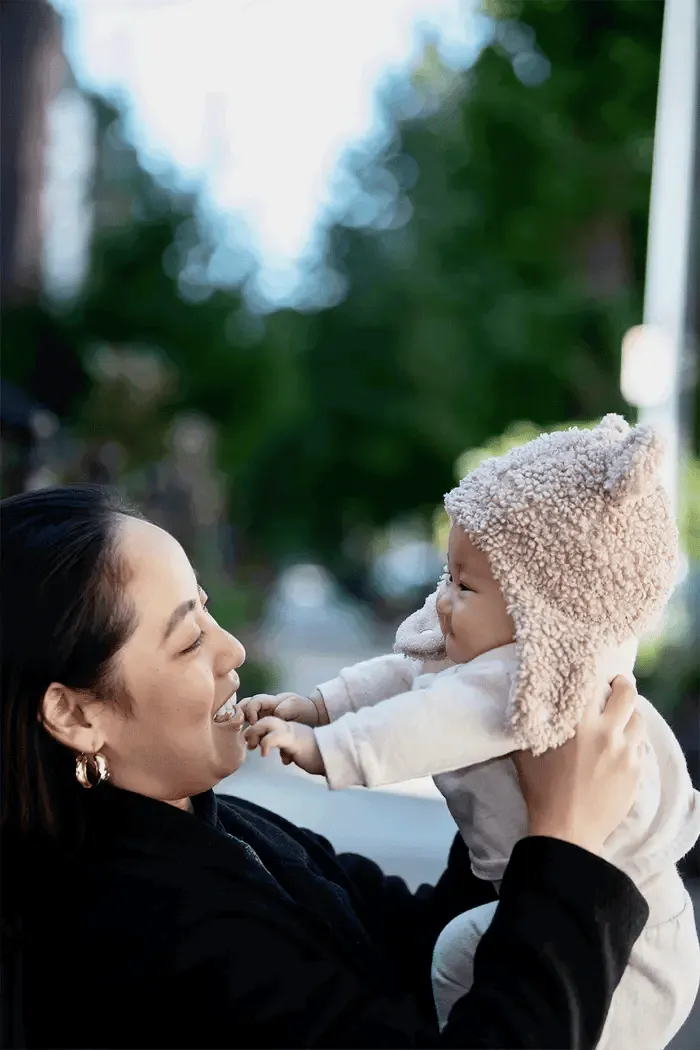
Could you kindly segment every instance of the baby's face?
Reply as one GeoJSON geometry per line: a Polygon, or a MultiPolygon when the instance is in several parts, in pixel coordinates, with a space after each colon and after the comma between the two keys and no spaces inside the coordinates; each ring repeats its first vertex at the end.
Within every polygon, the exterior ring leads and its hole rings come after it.
{"type": "Polygon", "coordinates": [[[492,574],[486,555],[475,547],[461,528],[453,526],[450,533],[448,555],[449,582],[437,602],[437,609],[444,637],[447,657],[455,663],[466,663],[485,652],[512,642],[515,634],[514,623],[508,612],[499,587],[492,574]]]}

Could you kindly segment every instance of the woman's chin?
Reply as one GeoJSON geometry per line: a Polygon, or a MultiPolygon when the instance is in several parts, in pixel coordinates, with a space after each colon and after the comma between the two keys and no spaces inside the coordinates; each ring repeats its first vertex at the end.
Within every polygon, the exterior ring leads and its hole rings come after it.
{"type": "Polygon", "coordinates": [[[227,745],[224,753],[220,753],[221,761],[219,765],[221,772],[221,779],[232,775],[241,767],[245,760],[247,755],[247,747],[242,735],[238,734],[229,741],[225,741],[227,745]]]}

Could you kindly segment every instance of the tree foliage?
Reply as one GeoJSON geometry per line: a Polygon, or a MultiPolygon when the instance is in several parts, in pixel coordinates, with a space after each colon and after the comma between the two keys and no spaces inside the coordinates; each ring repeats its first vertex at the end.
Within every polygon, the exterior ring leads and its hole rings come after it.
{"type": "Polygon", "coordinates": [[[262,442],[243,480],[250,526],[276,546],[301,543],[331,559],[350,529],[382,524],[401,513],[431,509],[452,481],[453,461],[466,449],[489,439],[520,418],[542,425],[590,418],[625,408],[618,388],[621,335],[640,319],[653,136],[663,5],[637,0],[534,0],[491,6],[491,36],[472,69],[450,72],[431,46],[411,85],[394,82],[385,92],[385,111],[393,133],[385,147],[356,149],[347,161],[345,183],[354,187],[345,211],[328,233],[327,264],[346,281],[347,293],[339,304],[296,321],[301,396],[289,414],[262,442]],[[403,115],[416,98],[424,104],[418,116],[403,115]],[[274,486],[260,485],[264,477],[275,477],[274,486]]]}
{"type": "Polygon", "coordinates": [[[121,113],[97,98],[99,162],[95,185],[97,223],[88,282],[76,302],[61,310],[44,303],[6,320],[3,371],[50,400],[69,364],[76,374],[59,410],[74,424],[126,443],[132,466],[154,455],[170,418],[183,411],[204,413],[217,427],[220,465],[228,479],[230,518],[251,545],[275,559],[307,554],[346,570],[373,530],[406,513],[429,517],[452,480],[455,461],[465,450],[485,443],[522,418],[542,427],[625,409],[618,387],[620,337],[640,317],[663,4],[640,0],[532,0],[521,4],[504,1],[485,7],[486,43],[474,64],[463,72],[448,68],[432,44],[410,82],[393,79],[384,92],[387,138],[352,150],[339,180],[346,202],[328,231],[326,267],[340,277],[346,290],[335,304],[319,310],[277,310],[252,327],[242,288],[215,286],[210,275],[218,241],[202,220],[194,194],[169,189],[142,168],[128,142],[121,113]],[[175,375],[167,398],[154,405],[150,416],[131,414],[123,401],[94,401],[91,354],[102,343],[162,356],[175,375]]]}

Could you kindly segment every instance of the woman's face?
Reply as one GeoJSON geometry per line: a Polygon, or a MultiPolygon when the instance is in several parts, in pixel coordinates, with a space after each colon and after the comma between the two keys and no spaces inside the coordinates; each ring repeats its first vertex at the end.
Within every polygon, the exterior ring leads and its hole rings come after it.
{"type": "Polygon", "coordinates": [[[172,536],[148,522],[126,517],[120,527],[119,550],[130,573],[126,596],[136,611],[137,627],[116,658],[116,669],[131,704],[127,714],[118,704],[100,703],[91,712],[103,741],[99,749],[107,761],[113,785],[166,801],[177,802],[210,788],[237,769],[247,753],[240,719],[215,723],[214,715],[229,698],[234,697],[240,681],[235,670],[244,663],[245,651],[241,643],[217,624],[206,608],[206,597],[181,546],[172,536]]]}

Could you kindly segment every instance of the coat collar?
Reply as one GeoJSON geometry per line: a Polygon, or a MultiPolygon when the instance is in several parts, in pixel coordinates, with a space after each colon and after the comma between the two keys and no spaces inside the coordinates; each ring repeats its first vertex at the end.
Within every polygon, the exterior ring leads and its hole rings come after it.
{"type": "Polygon", "coordinates": [[[215,833],[217,826],[217,805],[215,793],[211,790],[192,798],[194,812],[188,812],[168,803],[104,783],[94,788],[86,798],[89,835],[93,840],[118,842],[125,837],[131,840],[144,837],[157,842],[162,846],[171,846],[194,834],[215,833]]]}
{"type": "Polygon", "coordinates": [[[179,898],[201,908],[202,876],[210,894],[222,891],[225,899],[244,900],[247,914],[256,912],[298,937],[301,931],[334,943],[336,952],[354,967],[362,960],[361,969],[371,968],[369,935],[357,915],[352,886],[332,854],[319,858],[318,844],[302,830],[277,822],[275,815],[237,805],[233,797],[222,806],[212,790],[192,798],[194,812],[188,812],[160,801],[104,784],[93,790],[89,798],[89,839],[86,845],[90,864],[122,864],[125,857],[132,863],[146,864],[151,872],[176,887],[179,898]]]}

